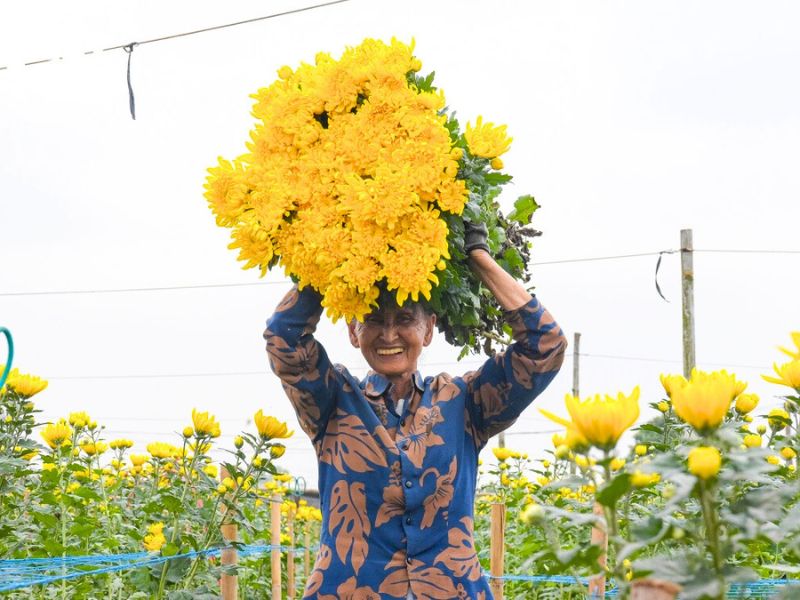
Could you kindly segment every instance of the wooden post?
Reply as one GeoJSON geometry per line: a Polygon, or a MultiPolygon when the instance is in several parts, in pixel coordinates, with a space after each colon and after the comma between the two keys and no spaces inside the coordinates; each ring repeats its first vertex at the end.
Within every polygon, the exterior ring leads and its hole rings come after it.
{"type": "Polygon", "coordinates": [[[580,345],[580,340],[581,334],[577,332],[574,333],[573,350],[573,380],[572,395],[577,398],[580,394],[579,377],[579,367],[580,345]]]}
{"type": "MultiPolygon", "coordinates": [[[[225,567],[235,566],[238,562],[238,555],[235,548],[223,548],[221,552],[221,563],[223,570],[220,581],[221,596],[222,600],[237,600],[238,596],[238,577],[235,573],[229,574],[224,571],[225,567]]],[[[235,542],[237,538],[237,525],[234,523],[222,523],[221,528],[222,537],[225,543],[235,542]]]]}
{"type": "Polygon", "coordinates": [[[682,284],[682,319],[683,341],[683,371],[684,377],[689,378],[692,370],[696,366],[695,349],[694,297],[693,244],[692,229],[681,230],[681,262],[682,284]]]}
{"type": "Polygon", "coordinates": [[[305,523],[304,540],[304,576],[306,581],[308,580],[311,571],[310,566],[310,562],[311,552],[310,554],[311,536],[310,529],[311,525],[309,521],[305,523]]]}
{"type": "Polygon", "coordinates": [[[591,534],[591,544],[599,546],[603,549],[598,557],[598,563],[601,569],[601,573],[597,576],[590,578],[588,585],[588,592],[589,598],[593,600],[605,597],[605,573],[607,562],[607,555],[608,541],[606,529],[605,515],[603,506],[595,502],[593,511],[596,518],[602,518],[602,524],[595,524],[592,529],[591,534]]]}
{"type": "Polygon", "coordinates": [[[281,530],[280,526],[281,512],[281,496],[275,493],[270,500],[271,506],[271,543],[273,547],[271,551],[272,594],[273,600],[281,600],[281,552],[279,547],[281,541],[280,536],[281,530]]]}
{"type": "Polygon", "coordinates": [[[641,579],[633,581],[632,585],[631,600],[674,600],[682,588],[678,585],[671,582],[655,579],[641,579]]]}
{"type": "Polygon", "coordinates": [[[505,516],[506,508],[503,503],[493,503],[491,506],[491,536],[490,559],[490,572],[493,578],[491,579],[490,586],[495,600],[503,600],[504,586],[503,580],[497,577],[502,577],[504,569],[504,542],[505,516]]]}
{"type": "Polygon", "coordinates": [[[293,548],[295,544],[294,521],[294,511],[291,508],[287,516],[287,532],[289,539],[289,545],[291,549],[287,551],[287,600],[293,600],[295,595],[295,568],[294,559],[295,557],[293,548]]]}

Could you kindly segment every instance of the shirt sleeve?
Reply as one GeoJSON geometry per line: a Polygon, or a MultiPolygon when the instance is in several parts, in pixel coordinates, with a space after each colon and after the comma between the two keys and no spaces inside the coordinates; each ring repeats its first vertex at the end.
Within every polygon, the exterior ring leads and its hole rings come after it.
{"type": "Polygon", "coordinates": [[[562,365],[567,344],[566,338],[550,313],[534,298],[525,305],[513,311],[506,311],[505,319],[511,328],[514,341],[506,350],[487,360],[481,368],[463,376],[467,389],[466,409],[468,414],[472,435],[478,448],[483,448],[490,437],[511,426],[522,412],[551,382],[562,365]]]}
{"type": "Polygon", "coordinates": [[[281,379],[282,385],[296,412],[301,427],[314,442],[323,434],[329,418],[335,407],[338,373],[333,367],[323,347],[313,336],[322,312],[319,294],[308,286],[301,292],[295,286],[282,300],[268,321],[264,335],[269,362],[274,373],[281,379]]]}

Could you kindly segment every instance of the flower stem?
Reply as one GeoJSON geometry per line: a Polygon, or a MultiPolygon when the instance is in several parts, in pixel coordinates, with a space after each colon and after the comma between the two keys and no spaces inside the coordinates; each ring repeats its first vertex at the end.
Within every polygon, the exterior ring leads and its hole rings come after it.
{"type": "Polygon", "coordinates": [[[713,490],[708,487],[705,480],[699,480],[699,488],[701,505],[706,531],[707,546],[712,557],[714,569],[717,577],[719,587],[716,599],[721,600],[725,597],[725,592],[726,586],[723,571],[724,564],[720,547],[718,522],[716,517],[712,495],[713,490]]]}

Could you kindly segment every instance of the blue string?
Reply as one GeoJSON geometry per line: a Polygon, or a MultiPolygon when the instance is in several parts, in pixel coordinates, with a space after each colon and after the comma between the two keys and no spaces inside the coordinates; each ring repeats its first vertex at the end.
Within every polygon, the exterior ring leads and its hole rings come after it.
{"type": "Polygon", "coordinates": [[[0,376],[0,389],[3,387],[12,366],[14,350],[13,339],[9,330],[5,327],[0,326],[0,330],[4,335],[6,339],[8,347],[8,352],[4,370],[0,376]]]}
{"type": "MultiPolygon", "coordinates": [[[[24,588],[37,585],[75,579],[89,575],[94,576],[119,571],[156,565],[175,559],[186,558],[219,556],[224,548],[219,547],[198,551],[193,551],[170,556],[163,556],[142,552],[107,555],[72,556],[48,558],[0,559],[0,592],[24,588]],[[76,570],[72,572],[46,576],[45,572],[57,569],[63,570],[68,567],[77,568],[95,565],[108,565],[89,570],[76,570]]],[[[800,584],[800,580],[764,579],[756,582],[732,583],[727,597],[753,597],[753,594],[770,595],[776,592],[775,588],[787,585],[800,584]]],[[[485,573],[486,578],[507,581],[525,581],[537,584],[576,584],[576,578],[570,576],[556,575],[547,576],[506,574],[501,576],[495,576],[485,573]]],[[[244,558],[268,553],[274,550],[299,553],[305,550],[305,547],[293,547],[281,545],[249,545],[237,547],[239,555],[244,558]]],[[[618,591],[615,587],[605,591],[606,596],[615,597],[618,591]]],[[[584,577],[577,580],[583,585],[587,585],[590,579],[584,577]]],[[[315,552],[320,547],[316,545],[308,549],[315,552]]]]}

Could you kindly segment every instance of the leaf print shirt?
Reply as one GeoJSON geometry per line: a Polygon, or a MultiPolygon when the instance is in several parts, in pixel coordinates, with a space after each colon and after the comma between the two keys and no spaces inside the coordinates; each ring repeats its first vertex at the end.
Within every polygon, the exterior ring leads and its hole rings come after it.
{"type": "Polygon", "coordinates": [[[323,516],[320,549],[303,597],[323,600],[405,598],[410,594],[417,599],[491,599],[490,587],[482,575],[473,542],[473,510],[479,453],[491,436],[509,427],[538,394],[551,382],[562,363],[567,342],[560,328],[535,298],[517,310],[504,313],[513,333],[514,343],[474,371],[456,377],[445,374],[424,378],[416,372],[410,396],[397,411],[389,398],[389,381],[373,371],[362,380],[355,379],[343,365],[332,364],[320,343],[313,336],[322,311],[319,295],[309,287],[301,291],[293,288],[279,304],[264,333],[269,360],[297,414],[301,427],[312,440],[318,458],[320,503],[323,516]]]}

